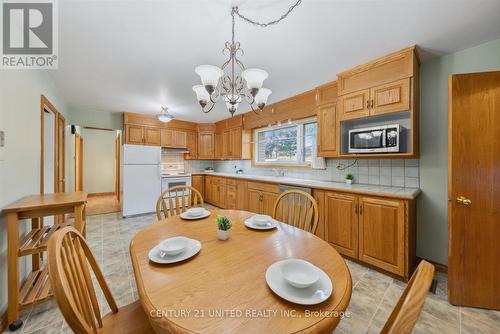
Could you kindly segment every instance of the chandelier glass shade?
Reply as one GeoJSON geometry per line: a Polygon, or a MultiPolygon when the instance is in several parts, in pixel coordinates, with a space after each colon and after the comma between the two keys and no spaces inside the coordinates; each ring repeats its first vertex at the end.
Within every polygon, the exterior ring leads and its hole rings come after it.
{"type": "Polygon", "coordinates": [[[157,119],[162,122],[165,123],[167,123],[174,119],[174,117],[170,114],[168,112],[168,108],[164,107],[161,107],[161,111],[158,115],[157,113],[157,119]]]}

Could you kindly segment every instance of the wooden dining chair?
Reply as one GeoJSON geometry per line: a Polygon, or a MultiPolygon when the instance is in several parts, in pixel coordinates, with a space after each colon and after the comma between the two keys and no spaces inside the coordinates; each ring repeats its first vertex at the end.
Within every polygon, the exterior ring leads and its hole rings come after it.
{"type": "Polygon", "coordinates": [[[47,250],[48,254],[48,267],[50,283],[60,310],[71,329],[76,333],[88,334],[95,333],[153,333],[148,318],[138,301],[118,308],[100,269],[83,236],[73,227],[69,226],[61,229],[54,233],[49,241],[47,250]],[[92,278],[90,274],[89,264],[112,312],[102,318],[92,278]]]}
{"type": "Polygon", "coordinates": [[[311,195],[301,190],[289,190],[282,193],[275,202],[273,213],[273,218],[282,222],[304,230],[311,233],[315,233],[317,227],[319,216],[317,203],[311,195]]]}
{"type": "Polygon", "coordinates": [[[157,200],[156,209],[157,219],[162,221],[162,211],[165,219],[169,216],[174,216],[183,213],[189,208],[198,206],[203,207],[204,203],[201,193],[193,187],[189,186],[174,186],[164,191],[157,200]],[[168,194],[167,199],[164,197],[168,194]],[[167,201],[168,199],[168,207],[167,205],[167,201]]]}
{"type": "Polygon", "coordinates": [[[412,331],[419,317],[432,282],[434,274],[434,266],[428,262],[422,260],[413,275],[390,316],[386,322],[381,334],[410,334],[412,331]]]}

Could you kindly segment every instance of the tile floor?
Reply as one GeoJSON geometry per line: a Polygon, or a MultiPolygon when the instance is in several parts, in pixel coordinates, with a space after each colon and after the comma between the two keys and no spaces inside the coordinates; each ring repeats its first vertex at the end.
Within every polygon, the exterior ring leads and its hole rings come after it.
{"type": "MultiPolygon", "coordinates": [[[[88,216],[87,239],[104,274],[118,305],[125,305],[137,299],[137,294],[128,251],[129,242],[137,232],[147,225],[155,221],[155,215],[136,217],[123,220],[118,213],[88,216]]],[[[350,261],[347,261],[352,274],[353,292],[348,310],[351,316],[342,320],[335,331],[336,334],[379,333],[391,311],[405,287],[404,283],[350,261]]],[[[413,333],[500,333],[500,312],[452,306],[447,301],[447,276],[437,272],[438,285],[436,294],[429,294],[423,311],[413,333]]],[[[28,334],[71,333],[54,301],[50,301],[22,312],[23,328],[16,333],[28,334]]],[[[101,305],[104,314],[109,310],[100,293],[101,305]]]]}

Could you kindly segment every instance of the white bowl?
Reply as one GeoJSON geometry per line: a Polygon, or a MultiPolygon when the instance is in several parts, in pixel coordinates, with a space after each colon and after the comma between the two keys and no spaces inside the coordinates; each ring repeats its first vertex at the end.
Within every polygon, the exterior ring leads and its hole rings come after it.
{"type": "Polygon", "coordinates": [[[173,237],[162,241],[159,245],[160,252],[168,256],[173,256],[177,255],[181,253],[186,249],[188,242],[189,239],[185,237],[180,236],[178,237],[173,237]]]}
{"type": "Polygon", "coordinates": [[[194,217],[202,216],[205,211],[205,209],[200,207],[194,207],[196,208],[191,208],[186,211],[189,216],[194,217]]]}
{"type": "Polygon", "coordinates": [[[268,224],[270,222],[272,218],[271,217],[267,215],[263,215],[257,214],[252,217],[252,222],[256,225],[260,226],[264,226],[268,224]]]}
{"type": "Polygon", "coordinates": [[[318,268],[313,265],[305,260],[297,259],[290,259],[283,261],[280,267],[283,277],[289,284],[297,288],[306,288],[311,286],[316,283],[319,279],[319,272],[318,268]]]}

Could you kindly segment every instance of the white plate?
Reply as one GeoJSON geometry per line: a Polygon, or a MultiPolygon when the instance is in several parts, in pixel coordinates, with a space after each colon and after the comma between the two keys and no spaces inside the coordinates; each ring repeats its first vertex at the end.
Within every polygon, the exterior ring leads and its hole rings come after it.
{"type": "Polygon", "coordinates": [[[277,227],[279,222],[273,219],[265,225],[258,225],[254,223],[253,224],[252,217],[251,217],[244,221],[245,226],[246,226],[252,229],[263,230],[269,230],[277,227]]]}
{"type": "Polygon", "coordinates": [[[207,210],[205,210],[205,211],[202,215],[198,216],[193,216],[189,215],[187,211],[180,214],[180,216],[182,219],[189,220],[196,220],[205,218],[209,216],[210,216],[211,212],[207,210]]]}
{"type": "Polygon", "coordinates": [[[331,295],[333,291],[333,286],[331,280],[325,272],[319,269],[319,280],[311,286],[307,288],[295,288],[284,280],[280,266],[282,262],[287,260],[284,260],[273,263],[266,271],[265,277],[268,285],[272,291],[285,300],[298,304],[305,305],[313,305],[321,303],[328,299],[331,295]]]}
{"type": "Polygon", "coordinates": [[[167,264],[179,262],[187,259],[197,254],[201,249],[201,243],[197,240],[189,239],[188,244],[185,250],[181,253],[177,255],[173,256],[168,256],[160,257],[160,250],[158,245],[151,249],[148,255],[149,259],[153,262],[161,264],[167,264]]]}

